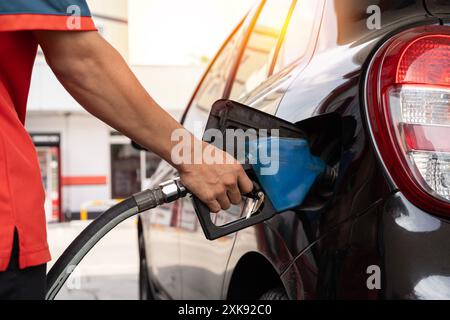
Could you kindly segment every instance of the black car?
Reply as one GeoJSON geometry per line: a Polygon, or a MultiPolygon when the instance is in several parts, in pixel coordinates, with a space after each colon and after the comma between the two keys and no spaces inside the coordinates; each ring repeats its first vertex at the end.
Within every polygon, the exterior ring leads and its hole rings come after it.
{"type": "MultiPolygon", "coordinates": [[[[450,0],[266,0],[254,7],[231,34],[206,72],[183,116],[183,124],[200,136],[212,105],[218,99],[230,99],[293,123],[327,114],[337,115],[342,119],[339,131],[325,122],[318,122],[310,128],[316,134],[338,139],[340,147],[331,149],[328,159],[338,174],[335,184],[327,194],[297,209],[280,214],[265,222],[214,241],[206,240],[199,225],[191,199],[187,198],[139,216],[140,274],[140,298],[204,299],[450,299],[450,0]]],[[[167,163],[161,163],[151,182],[157,184],[177,174],[167,163]]],[[[241,215],[239,206],[215,216],[216,224],[223,224],[241,215]]],[[[322,151],[327,149],[327,141],[322,141],[322,151]]]]}

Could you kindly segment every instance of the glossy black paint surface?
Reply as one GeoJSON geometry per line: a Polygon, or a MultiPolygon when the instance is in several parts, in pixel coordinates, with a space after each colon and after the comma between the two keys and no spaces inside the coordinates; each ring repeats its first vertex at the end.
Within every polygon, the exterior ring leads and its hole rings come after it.
{"type": "MultiPolygon", "coordinates": [[[[291,211],[276,216],[267,222],[212,242],[206,240],[196,224],[196,218],[190,199],[184,199],[151,215],[141,215],[148,259],[153,280],[167,297],[189,299],[258,298],[264,290],[276,286],[283,286],[291,299],[335,298],[340,299],[450,298],[450,252],[449,248],[450,226],[448,221],[440,220],[410,204],[397,189],[391,186],[379,161],[367,129],[361,87],[364,81],[364,74],[372,54],[390,35],[418,24],[437,24],[440,20],[431,14],[439,0],[426,0],[427,9],[422,0],[377,1],[381,9],[382,29],[368,30],[366,8],[374,2],[367,0],[324,0],[320,15],[316,18],[315,33],[306,56],[296,65],[270,77],[265,84],[241,102],[294,123],[322,114],[335,113],[346,119],[343,124],[344,147],[338,157],[339,177],[334,193],[333,202],[325,210],[291,211]],[[380,266],[382,276],[381,290],[368,290],[366,282],[368,278],[367,268],[372,265],[380,266]]],[[[157,184],[175,173],[163,163],[153,180],[157,184]]],[[[208,112],[189,110],[185,125],[194,120],[206,121],[208,112]]],[[[239,213],[228,211],[225,215],[232,216],[239,213]]]]}
{"type": "Polygon", "coordinates": [[[425,0],[425,4],[426,8],[430,14],[437,16],[447,17],[447,19],[450,12],[450,1],[446,0],[425,0]]]}

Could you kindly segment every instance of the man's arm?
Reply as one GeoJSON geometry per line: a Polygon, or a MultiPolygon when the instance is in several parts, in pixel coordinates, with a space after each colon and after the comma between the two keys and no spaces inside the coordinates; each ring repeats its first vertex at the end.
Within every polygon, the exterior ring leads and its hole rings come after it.
{"type": "MultiPolygon", "coordinates": [[[[184,128],[158,105],[144,89],[119,53],[96,32],[78,32],[36,31],[35,35],[44,52],[46,60],[59,80],[69,93],[89,112],[109,125],[160,156],[171,164],[179,171],[181,180],[186,187],[208,205],[213,212],[228,208],[230,203],[237,204],[241,201],[241,193],[251,192],[252,184],[239,163],[229,164],[174,164],[171,158],[171,152],[176,143],[171,141],[172,131],[184,128]]],[[[223,153],[217,149],[216,153],[223,153]]]]}

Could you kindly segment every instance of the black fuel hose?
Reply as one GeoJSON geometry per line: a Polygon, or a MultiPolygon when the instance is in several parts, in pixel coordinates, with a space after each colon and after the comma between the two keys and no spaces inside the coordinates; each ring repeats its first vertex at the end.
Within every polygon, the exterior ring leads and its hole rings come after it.
{"type": "MultiPolygon", "coordinates": [[[[53,300],[76,267],[90,250],[108,233],[119,224],[125,220],[139,213],[156,207],[164,203],[169,203],[187,195],[188,191],[180,182],[179,177],[161,184],[158,188],[148,190],[138,193],[107,210],[95,220],[87,226],[69,246],[59,258],[48,273],[47,278],[47,285],[46,300],[53,300]]],[[[328,167],[320,179],[320,184],[334,184],[336,173],[334,169],[328,167]]]]}
{"type": "Polygon", "coordinates": [[[187,190],[180,184],[179,179],[175,179],[162,184],[157,188],[140,192],[112,207],[101,215],[87,226],[69,246],[59,258],[48,273],[47,278],[47,285],[46,300],[53,300],[76,267],[90,250],[109,232],[119,224],[125,220],[139,213],[156,207],[164,203],[168,203],[187,195],[187,190]]]}

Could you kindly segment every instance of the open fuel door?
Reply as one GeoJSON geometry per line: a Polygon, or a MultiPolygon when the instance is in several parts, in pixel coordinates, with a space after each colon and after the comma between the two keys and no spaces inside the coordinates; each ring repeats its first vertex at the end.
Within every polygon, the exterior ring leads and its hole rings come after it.
{"type": "Polygon", "coordinates": [[[312,210],[317,211],[325,207],[332,197],[334,182],[337,176],[337,164],[340,158],[342,146],[342,132],[341,117],[336,114],[328,114],[314,117],[295,124],[230,100],[219,100],[213,106],[205,130],[203,140],[230,153],[242,163],[247,174],[254,183],[254,189],[251,194],[245,195],[239,219],[219,226],[215,221],[207,206],[194,196],[193,203],[202,228],[207,238],[211,240],[219,238],[264,221],[288,209],[312,210]],[[260,163],[251,161],[251,146],[254,141],[258,141],[257,147],[261,146],[260,141],[278,141],[277,150],[268,153],[277,152],[279,164],[279,171],[273,173],[273,177],[263,177],[255,168],[260,163]],[[291,201],[291,205],[279,205],[286,200],[291,201]]]}

